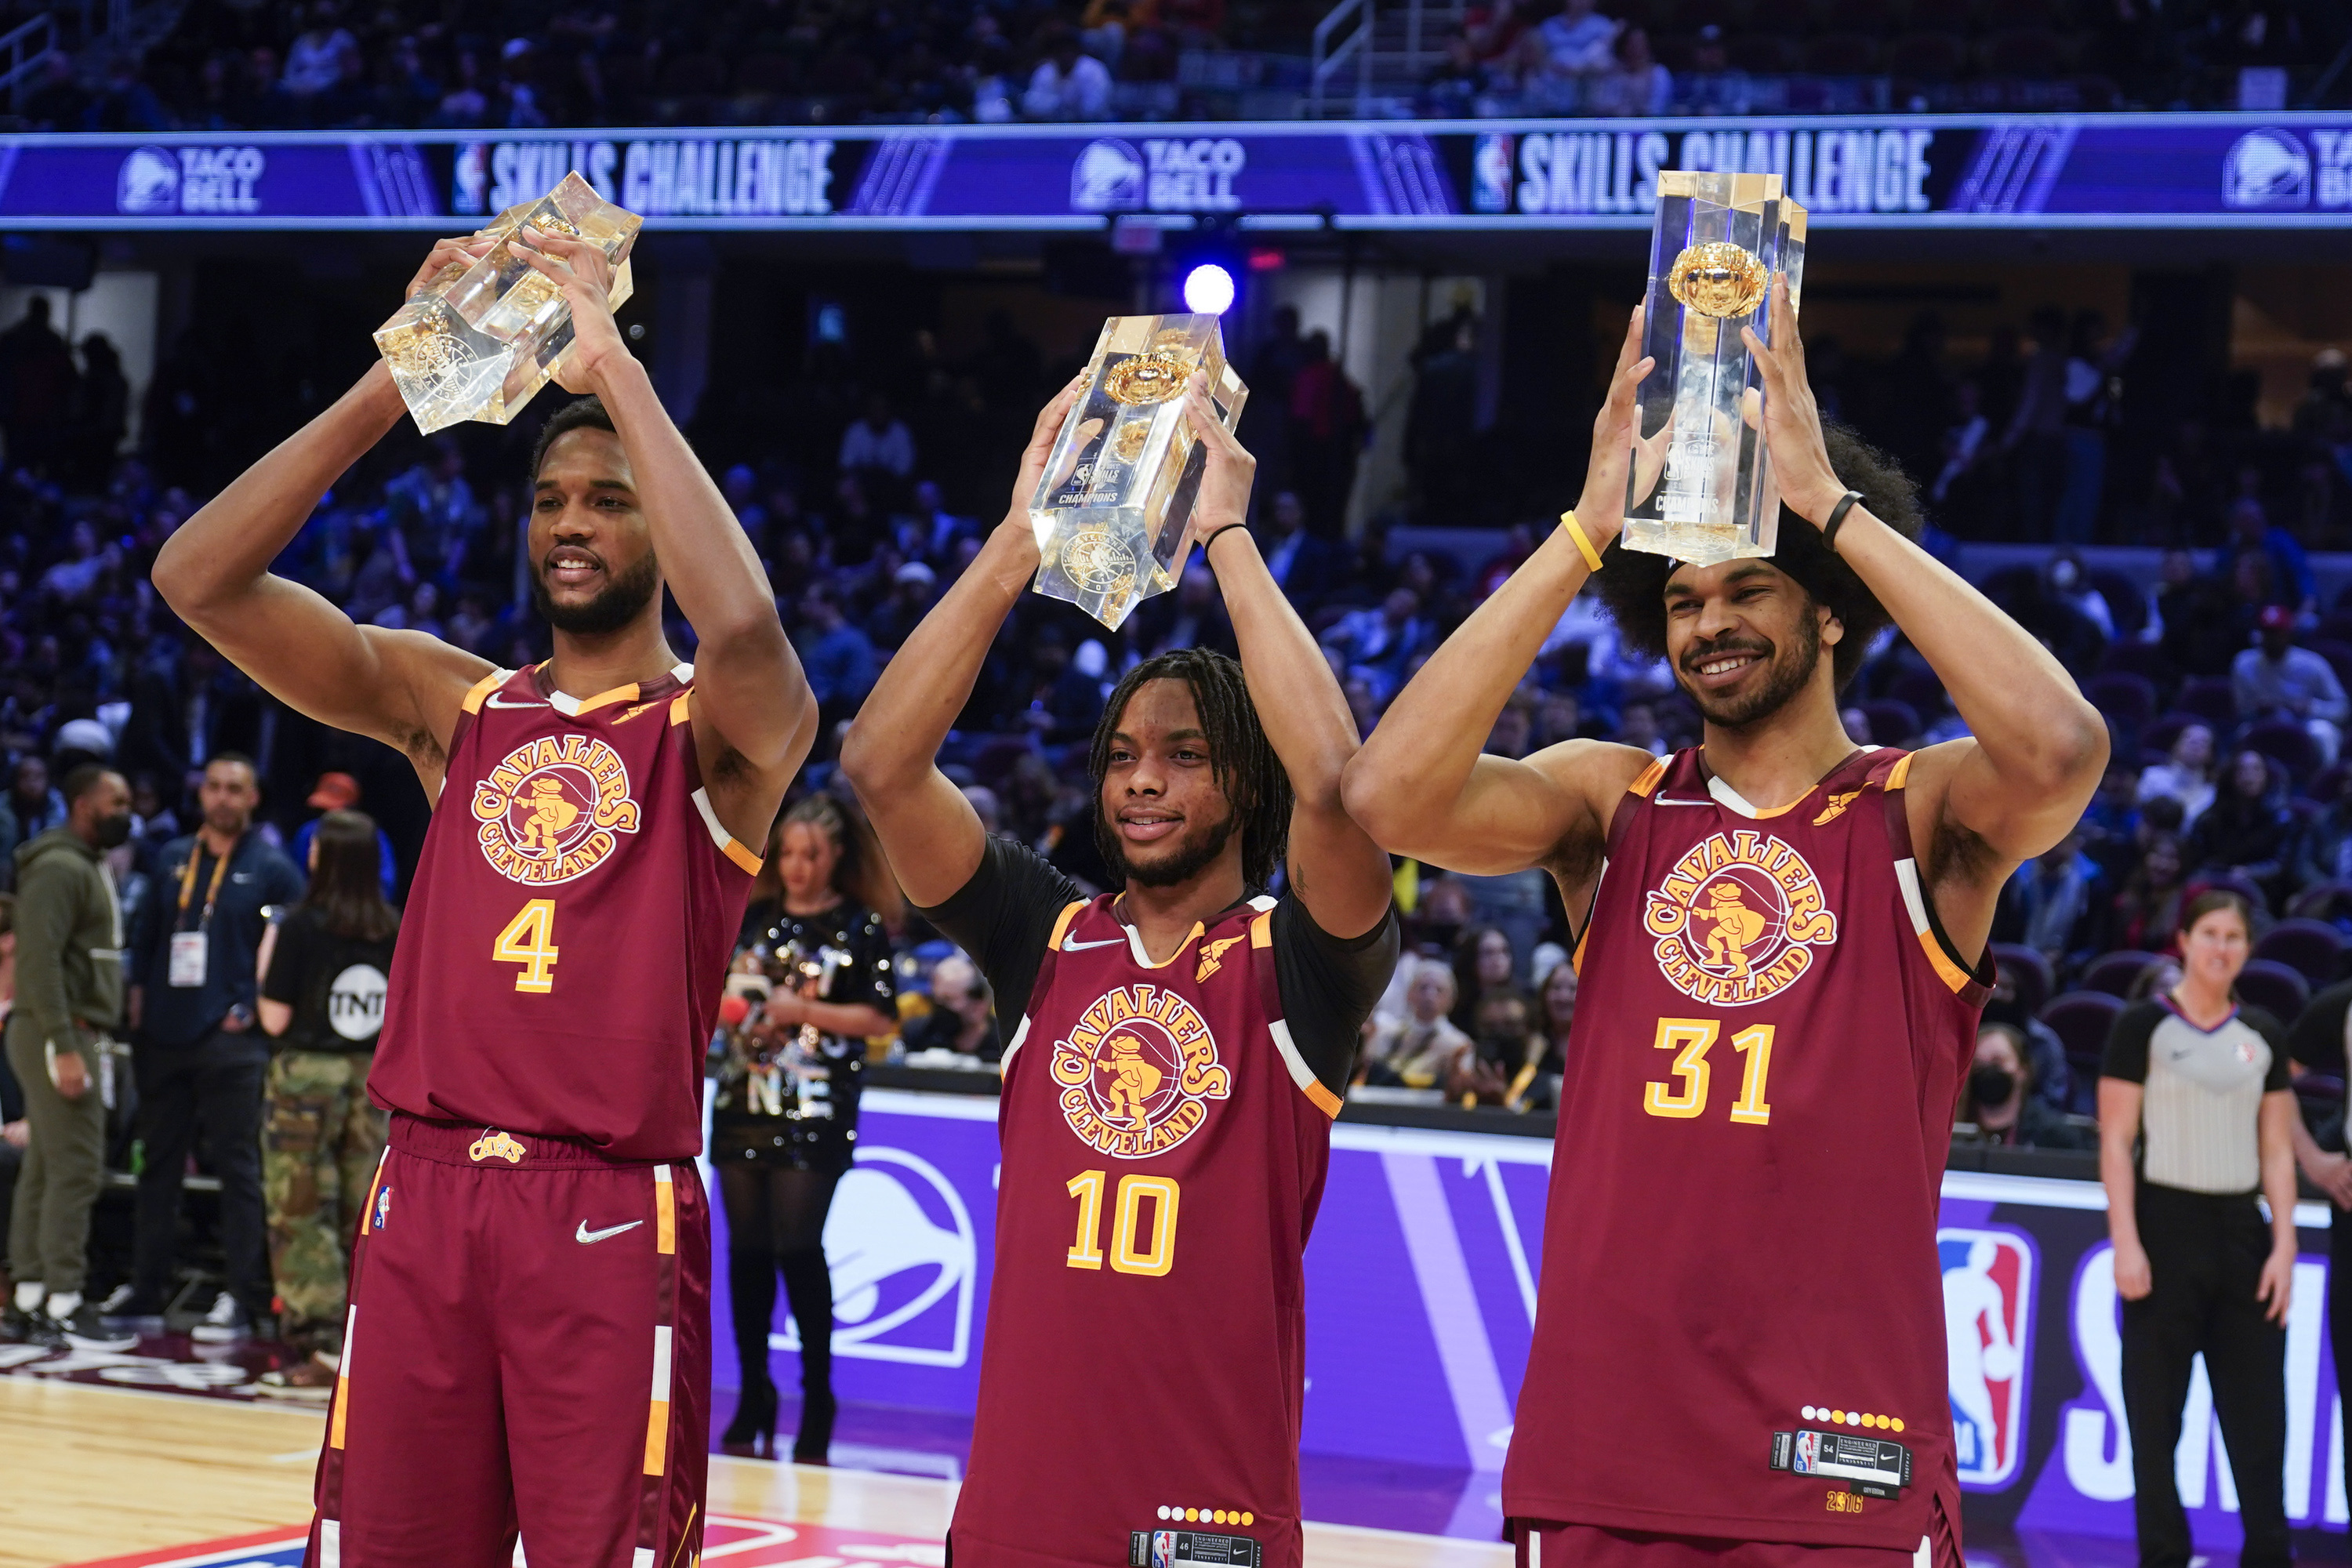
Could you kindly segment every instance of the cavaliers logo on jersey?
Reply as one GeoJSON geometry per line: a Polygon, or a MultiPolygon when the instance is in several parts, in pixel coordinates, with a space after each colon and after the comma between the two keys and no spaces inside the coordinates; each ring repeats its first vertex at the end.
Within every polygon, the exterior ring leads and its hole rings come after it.
{"type": "Polygon", "coordinates": [[[1719,1006],[1759,1003],[1787,988],[1810,968],[1813,948],[1835,942],[1838,926],[1818,879],[1801,856],[1780,839],[1743,829],[1711,835],[1682,857],[1658,888],[1647,894],[1644,919],[1661,971],[1669,982],[1698,1002],[1719,1006]]]}
{"type": "Polygon", "coordinates": [[[1227,1099],[1232,1082],[1206,1022],[1192,1004],[1178,994],[1145,983],[1114,988],[1097,999],[1054,1048],[1050,1072],[1061,1089],[1059,1103],[1074,1133],[1098,1152],[1124,1160],[1146,1158],[1176,1147],[1207,1121],[1208,1100],[1227,1099]]]}
{"type": "Polygon", "coordinates": [[[551,885],[573,880],[604,861],[619,845],[619,835],[637,832],[640,816],[622,756],[603,740],[575,732],[530,741],[509,752],[477,787],[473,802],[478,840],[492,867],[511,880],[530,885],[551,885]]]}

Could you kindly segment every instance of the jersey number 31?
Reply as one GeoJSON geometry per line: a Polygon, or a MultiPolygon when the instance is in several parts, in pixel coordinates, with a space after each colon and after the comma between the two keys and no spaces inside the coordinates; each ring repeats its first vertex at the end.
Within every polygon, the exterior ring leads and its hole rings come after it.
{"type": "MultiPolygon", "coordinates": [[[[1706,1055],[1717,1042],[1722,1026],[1712,1019],[1660,1018],[1654,1042],[1655,1049],[1675,1052],[1670,1069],[1674,1080],[1650,1080],[1643,1085],[1643,1108],[1650,1115],[1675,1119],[1696,1119],[1706,1110],[1712,1072],[1706,1055]]],[[[1744,1058],[1740,1093],[1728,1112],[1731,1122],[1751,1125],[1768,1125],[1771,1109],[1766,1098],[1775,1027],[1759,1024],[1732,1036],[1730,1044],[1744,1058]]]]}

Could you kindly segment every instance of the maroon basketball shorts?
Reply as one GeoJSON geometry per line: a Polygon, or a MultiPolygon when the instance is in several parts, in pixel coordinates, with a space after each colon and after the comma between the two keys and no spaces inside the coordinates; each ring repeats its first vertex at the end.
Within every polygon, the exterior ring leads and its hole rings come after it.
{"type": "Polygon", "coordinates": [[[614,1163],[577,1142],[398,1116],[359,1226],[343,1352],[315,1488],[316,1514],[305,1568],[509,1568],[519,1532],[530,1562],[559,1568],[688,1568],[699,1553],[707,1464],[709,1241],[708,1204],[693,1164],[614,1163]]]}
{"type": "Polygon", "coordinates": [[[1596,1526],[1518,1520],[1512,1521],[1516,1568],[1963,1568],[1958,1544],[1937,1510],[1935,1540],[1924,1539],[1916,1552],[1872,1547],[1748,1542],[1611,1530],[1596,1526]]]}

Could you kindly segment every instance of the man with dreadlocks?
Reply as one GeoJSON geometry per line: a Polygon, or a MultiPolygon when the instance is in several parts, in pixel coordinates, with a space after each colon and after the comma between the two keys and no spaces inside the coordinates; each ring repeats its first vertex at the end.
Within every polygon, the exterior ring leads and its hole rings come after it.
{"type": "Polygon", "coordinates": [[[1208,453],[1194,528],[1220,579],[1242,658],[1181,648],[1139,665],[1115,689],[1091,743],[1097,839],[1125,890],[1092,899],[1026,847],[991,837],[933,759],[1040,557],[1025,508],[1078,386],[1066,387],[1038,417],[1005,521],[888,666],[845,741],[842,759],[912,903],[972,953],[1003,1003],[1024,1010],[1004,1056],[996,1248],[971,1462],[949,1539],[961,1568],[1054,1568],[1170,1560],[1186,1531],[1189,1560],[1296,1568],[1302,1559],[1297,1458],[1303,1396],[1303,1250],[1319,1198],[1330,1134],[1361,1025],[1388,982],[1397,952],[1388,858],[1344,814],[1339,786],[1359,739],[1340,689],[1243,526],[1255,461],[1213,417],[1197,376],[1185,412],[1208,453]]]}
{"type": "Polygon", "coordinates": [[[1503,1503],[1523,1568],[1958,1568],[1958,1502],[1937,1236],[1940,1178],[1958,1092],[1992,973],[1985,947],[2002,881],[2071,830],[2103,774],[2104,723],[2042,646],[1914,542],[1921,522],[1912,486],[1890,462],[1819,416],[1784,289],[1774,288],[1770,349],[1746,334],[1766,384],[1760,418],[1783,501],[1777,556],[1700,567],[1618,547],[1636,425],[1638,311],[1597,421],[1584,495],[1559,530],[1444,645],[1401,696],[1347,773],[1346,805],[1390,848],[1467,873],[1549,870],[1571,910],[1588,910],[1574,952],[1583,980],[1562,1091],[1536,1326],[1504,1475],[1503,1503]],[[1632,747],[1573,740],[1521,761],[1479,754],[1491,723],[1591,569],[1628,644],[1664,657],[1704,721],[1703,744],[1662,760],[1632,747]],[[1840,726],[1837,696],[1891,620],[1941,677],[1973,736],[1910,753],[1854,744],[1840,726]]]}

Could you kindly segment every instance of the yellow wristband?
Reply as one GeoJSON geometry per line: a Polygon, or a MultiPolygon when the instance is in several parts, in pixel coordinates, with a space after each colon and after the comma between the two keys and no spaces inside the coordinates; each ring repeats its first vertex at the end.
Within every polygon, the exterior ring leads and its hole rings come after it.
{"type": "Polygon", "coordinates": [[[1561,514],[1561,523],[1568,531],[1591,572],[1598,573],[1602,569],[1601,557],[1580,525],[1572,510],[1561,514]]]}

